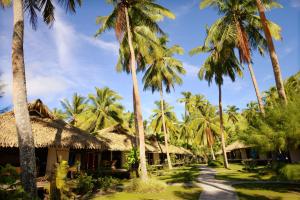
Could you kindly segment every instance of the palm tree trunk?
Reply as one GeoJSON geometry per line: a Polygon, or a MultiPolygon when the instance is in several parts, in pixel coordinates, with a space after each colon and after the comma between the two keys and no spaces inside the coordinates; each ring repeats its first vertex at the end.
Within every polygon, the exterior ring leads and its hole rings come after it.
{"type": "Polygon", "coordinates": [[[146,165],[145,144],[145,137],[144,133],[143,122],[141,106],[141,102],[139,93],[137,77],[136,72],[136,68],[135,64],[136,62],[135,55],[132,43],[132,38],[130,25],[129,21],[128,10],[126,6],[125,8],[125,12],[127,28],[128,42],[130,50],[131,56],[131,70],[133,85],[133,89],[135,100],[135,108],[137,125],[138,129],[137,131],[139,135],[140,156],[141,177],[142,180],[147,180],[148,178],[147,170],[146,165]]]}
{"type": "Polygon", "coordinates": [[[222,95],[221,84],[218,84],[219,92],[219,108],[220,124],[221,138],[221,142],[223,154],[224,163],[224,167],[227,168],[229,167],[227,157],[225,146],[225,140],[224,133],[223,129],[224,129],[223,123],[223,119],[222,102],[222,95]]]}
{"type": "Polygon", "coordinates": [[[24,56],[23,49],[24,25],[23,0],[13,0],[13,20],[14,26],[13,30],[12,49],[13,87],[13,98],[14,112],[18,137],[19,151],[20,157],[21,177],[21,181],[26,192],[27,192],[33,197],[37,196],[36,179],[36,167],[35,150],[33,137],[30,120],[28,109],[26,86],[24,56]]]}
{"type": "Polygon", "coordinates": [[[137,123],[138,125],[137,120],[136,115],[137,117],[136,111],[136,107],[135,109],[136,102],[134,92],[134,87],[133,89],[133,95],[132,93],[133,97],[133,103],[134,117],[135,131],[136,129],[135,140],[136,138],[135,145],[136,149],[139,145],[139,136],[137,131],[138,129],[137,123]]]}
{"type": "Polygon", "coordinates": [[[266,38],[269,51],[270,58],[272,63],[273,69],[276,85],[277,90],[280,98],[284,101],[285,104],[287,104],[287,99],[286,94],[284,88],[281,72],[279,63],[277,55],[275,49],[271,34],[267,24],[267,19],[266,19],[264,6],[262,4],[261,0],[256,0],[256,2],[260,17],[262,25],[265,35],[266,38]]]}
{"type": "Polygon", "coordinates": [[[214,152],[212,145],[210,145],[211,154],[212,156],[212,160],[216,161],[214,160],[216,160],[214,152]]]}
{"type": "Polygon", "coordinates": [[[161,103],[162,120],[164,135],[166,150],[168,165],[169,169],[172,169],[172,165],[169,152],[168,145],[168,137],[166,129],[165,119],[164,112],[163,93],[162,89],[160,89],[161,103]]]}
{"type": "Polygon", "coordinates": [[[259,108],[263,116],[265,116],[265,112],[264,107],[262,100],[262,98],[260,94],[259,88],[257,82],[253,68],[251,63],[248,63],[248,67],[250,72],[251,77],[255,91],[257,97],[259,108]]]}

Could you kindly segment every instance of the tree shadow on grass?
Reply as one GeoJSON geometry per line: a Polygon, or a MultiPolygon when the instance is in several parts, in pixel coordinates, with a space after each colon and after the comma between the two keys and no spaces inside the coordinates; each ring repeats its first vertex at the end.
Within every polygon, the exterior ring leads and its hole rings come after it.
{"type": "Polygon", "coordinates": [[[239,199],[240,200],[279,200],[283,199],[279,197],[273,198],[275,197],[270,198],[266,197],[266,196],[254,194],[250,195],[240,192],[237,192],[239,199]]]}
{"type": "Polygon", "coordinates": [[[201,193],[199,190],[197,191],[174,191],[174,195],[182,199],[189,200],[198,200],[201,193]]]}
{"type": "Polygon", "coordinates": [[[240,184],[234,185],[235,188],[242,189],[259,190],[263,190],[261,189],[277,192],[284,193],[295,192],[300,193],[300,182],[299,184],[295,183],[296,184],[288,183],[252,183],[249,183],[245,184],[240,184]]]}
{"type": "Polygon", "coordinates": [[[176,169],[172,169],[175,171],[170,171],[169,174],[166,175],[161,177],[157,177],[161,180],[165,180],[168,183],[183,183],[190,182],[194,180],[199,176],[199,168],[195,167],[191,167],[188,169],[184,169],[186,170],[179,169],[177,172],[176,169]]]}

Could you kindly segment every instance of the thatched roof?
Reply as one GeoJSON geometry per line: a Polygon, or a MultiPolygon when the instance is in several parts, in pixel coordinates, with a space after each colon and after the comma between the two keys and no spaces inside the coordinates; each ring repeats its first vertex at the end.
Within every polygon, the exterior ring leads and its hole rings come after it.
{"type": "MultiPolygon", "coordinates": [[[[34,136],[35,147],[64,147],[78,149],[101,149],[102,143],[95,137],[79,129],[72,126],[61,120],[55,118],[53,114],[49,110],[42,102],[40,99],[34,102],[29,104],[29,110],[33,134],[34,136]]],[[[18,142],[14,115],[12,111],[0,115],[0,147],[18,147],[18,142]]]]}
{"type": "MultiPolygon", "coordinates": [[[[107,149],[113,151],[130,151],[134,146],[135,141],[135,137],[132,135],[128,134],[128,131],[120,126],[114,126],[102,130],[97,132],[97,138],[103,142],[105,146],[104,145],[104,149],[107,149]]],[[[147,153],[148,152],[155,152],[159,153],[161,152],[165,153],[166,151],[165,145],[161,144],[160,145],[157,141],[151,140],[146,140],[146,145],[145,145],[147,153]]],[[[192,154],[191,152],[181,147],[177,147],[173,145],[169,145],[169,151],[170,153],[181,154],[192,154]]]]}
{"type": "MultiPolygon", "coordinates": [[[[225,148],[226,150],[226,152],[230,152],[237,149],[242,149],[252,147],[251,145],[246,145],[242,142],[238,140],[234,142],[229,145],[225,148]]],[[[222,151],[221,150],[216,153],[217,154],[222,154],[222,151]]]]}

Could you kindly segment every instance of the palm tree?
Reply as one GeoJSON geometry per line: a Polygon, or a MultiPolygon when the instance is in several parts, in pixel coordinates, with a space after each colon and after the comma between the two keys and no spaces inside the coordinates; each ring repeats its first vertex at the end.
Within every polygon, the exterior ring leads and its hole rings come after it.
{"type": "Polygon", "coordinates": [[[212,159],[215,160],[215,157],[213,149],[214,140],[220,132],[218,117],[216,116],[216,112],[215,107],[212,106],[208,103],[207,103],[203,105],[203,107],[197,112],[193,112],[191,121],[192,127],[196,130],[196,134],[195,139],[197,141],[202,145],[205,145],[209,147],[211,151],[212,159]]]}
{"type": "Polygon", "coordinates": [[[272,63],[275,80],[278,94],[281,100],[282,99],[286,105],[287,103],[287,99],[285,91],[279,63],[277,55],[275,49],[270,30],[270,26],[265,15],[265,8],[261,1],[262,0],[256,0],[256,3],[258,11],[260,16],[261,24],[262,25],[266,40],[267,40],[267,44],[271,61],[272,63]]]}
{"type": "Polygon", "coordinates": [[[113,4],[114,8],[112,12],[109,16],[98,17],[97,22],[102,25],[96,34],[96,36],[101,34],[106,30],[110,29],[114,29],[117,37],[120,42],[127,36],[127,42],[129,47],[130,53],[130,69],[132,77],[133,85],[133,89],[134,109],[136,117],[137,126],[137,131],[136,131],[139,135],[140,155],[141,177],[142,181],[148,179],[146,164],[145,147],[145,143],[142,112],[141,107],[141,101],[139,93],[137,77],[136,72],[136,57],[134,48],[133,44],[132,31],[132,25],[137,24],[143,25],[149,28],[152,32],[157,33],[163,33],[163,32],[157,23],[158,19],[162,19],[165,15],[170,18],[176,18],[170,11],[163,7],[155,3],[151,0],[144,0],[140,1],[132,0],[108,0],[108,3],[113,4]]]}
{"type": "MultiPolygon", "coordinates": [[[[155,102],[156,108],[151,112],[155,113],[151,116],[151,123],[150,125],[153,130],[153,131],[157,133],[156,135],[159,135],[159,133],[164,132],[164,126],[167,133],[170,135],[170,133],[176,133],[176,130],[177,126],[175,125],[177,121],[177,119],[176,115],[173,110],[174,108],[164,101],[163,102],[163,113],[161,108],[161,104],[160,100],[155,102]],[[162,119],[164,117],[165,118],[164,122],[164,124],[162,119]]],[[[164,138],[166,141],[166,138],[164,134],[164,138]]],[[[167,147],[166,145],[166,149],[167,151],[167,147]]]]}
{"type": "Polygon", "coordinates": [[[228,116],[228,121],[230,121],[234,124],[238,122],[238,116],[237,118],[238,114],[237,111],[240,109],[238,108],[237,107],[233,105],[234,106],[229,106],[228,104],[227,108],[226,113],[228,116]]]}
{"type": "Polygon", "coordinates": [[[180,132],[179,138],[183,140],[184,140],[184,144],[186,145],[186,148],[189,148],[189,143],[190,141],[193,137],[193,130],[191,128],[190,122],[191,124],[190,116],[187,116],[183,115],[182,117],[183,119],[181,123],[180,122],[180,127],[179,134],[180,132]]]}
{"type": "Polygon", "coordinates": [[[84,112],[78,115],[78,127],[93,133],[104,128],[114,125],[118,124],[122,124],[123,120],[122,117],[123,111],[123,107],[118,101],[122,99],[116,92],[112,90],[107,87],[101,89],[96,87],[96,95],[92,94],[89,95],[89,99],[91,103],[84,112]]]}
{"type": "Polygon", "coordinates": [[[170,94],[171,88],[174,88],[175,84],[182,84],[182,79],[180,78],[180,74],[185,74],[185,71],[183,67],[181,62],[173,57],[175,53],[179,54],[183,54],[183,49],[176,45],[170,48],[167,48],[166,44],[168,40],[165,36],[160,39],[160,44],[165,47],[165,51],[163,55],[159,57],[155,58],[146,71],[143,78],[144,86],[144,90],[151,89],[152,93],[159,90],[160,94],[161,100],[160,99],[162,118],[163,129],[165,140],[166,152],[167,156],[168,164],[169,169],[172,169],[171,159],[170,159],[168,147],[168,137],[166,129],[164,111],[164,99],[163,95],[164,87],[166,92],[170,94]]]}
{"type": "Polygon", "coordinates": [[[188,92],[183,92],[181,93],[183,96],[184,97],[178,100],[180,103],[184,103],[185,105],[185,118],[188,114],[188,112],[191,100],[192,94],[191,92],[187,91],[188,92]]]}
{"type": "MultiPolygon", "coordinates": [[[[29,193],[32,197],[36,197],[36,170],[35,157],[34,140],[31,127],[28,109],[28,107],[25,74],[25,69],[23,45],[24,41],[24,12],[27,11],[29,16],[30,22],[33,28],[36,29],[37,21],[37,12],[41,12],[45,23],[49,25],[54,21],[54,6],[51,0],[39,1],[41,0],[13,0],[13,27],[12,50],[12,60],[13,82],[13,101],[16,124],[20,154],[21,177],[21,181],[25,191],[29,193]]],[[[59,3],[63,4],[68,11],[74,12],[77,4],[81,5],[81,0],[60,0],[59,3]]],[[[1,0],[1,5],[5,5],[10,0],[1,0]]]]}
{"type": "Polygon", "coordinates": [[[67,114],[60,109],[56,108],[54,108],[52,112],[55,117],[62,120],[66,119],[68,117],[67,114]]]}
{"type": "Polygon", "coordinates": [[[73,125],[76,125],[78,121],[77,120],[78,115],[84,112],[87,106],[87,99],[84,97],[74,92],[71,103],[68,99],[61,100],[61,104],[67,116],[68,122],[73,125]]]}
{"type": "MultiPolygon", "coordinates": [[[[224,160],[224,164],[225,168],[228,168],[228,164],[226,152],[225,147],[224,126],[223,120],[222,97],[222,92],[221,87],[223,83],[223,76],[228,76],[233,81],[235,81],[235,76],[237,72],[240,76],[242,73],[239,62],[235,55],[234,51],[234,47],[231,41],[221,41],[219,35],[215,37],[208,35],[205,40],[205,45],[197,47],[189,52],[192,55],[200,53],[209,53],[209,55],[205,62],[200,69],[198,76],[199,76],[200,80],[207,79],[209,86],[213,80],[213,79],[218,86],[219,96],[219,105],[220,127],[222,148],[224,160]]],[[[207,33],[211,32],[208,29],[207,33]]]]}
{"type": "MultiPolygon", "coordinates": [[[[212,25],[211,31],[216,33],[219,34],[220,30],[222,30],[223,38],[227,36],[228,33],[234,34],[234,37],[230,36],[228,37],[234,38],[234,43],[238,50],[241,63],[246,63],[248,66],[257,98],[260,110],[263,115],[265,115],[264,107],[262,99],[257,82],[252,65],[251,50],[254,49],[258,49],[263,55],[263,50],[267,48],[267,43],[264,37],[260,32],[262,28],[259,17],[256,14],[256,8],[252,0],[233,0],[229,1],[215,0],[204,0],[199,7],[204,8],[210,6],[217,8],[220,13],[225,14],[212,25]],[[235,31],[227,31],[231,29],[235,31]]],[[[268,23],[272,31],[272,36],[276,39],[281,39],[280,28],[278,25],[272,22],[268,21],[268,23]]],[[[270,8],[280,5],[271,3],[266,5],[270,8]]],[[[209,34],[214,35],[214,33],[209,34]]]]}

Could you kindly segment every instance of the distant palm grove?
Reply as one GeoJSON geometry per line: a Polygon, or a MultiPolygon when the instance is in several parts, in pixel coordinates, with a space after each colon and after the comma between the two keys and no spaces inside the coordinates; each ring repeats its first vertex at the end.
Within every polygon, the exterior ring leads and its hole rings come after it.
{"type": "MultiPolygon", "coordinates": [[[[71,97],[66,97],[61,102],[61,108],[56,108],[51,111],[57,119],[62,119],[67,123],[96,136],[100,130],[118,125],[127,130],[136,139],[135,148],[139,165],[138,170],[139,178],[143,181],[147,181],[149,177],[146,155],[146,137],[153,136],[166,147],[166,157],[168,169],[172,169],[174,163],[170,153],[170,144],[183,147],[205,160],[216,160],[216,153],[220,150],[222,157],[222,162],[225,168],[229,167],[226,151],[226,146],[235,141],[242,141],[246,144],[256,146],[259,151],[266,152],[273,152],[275,158],[293,148],[297,148],[300,144],[300,72],[283,81],[281,73],[281,68],[273,40],[282,40],[281,27],[274,22],[266,18],[265,11],[283,7],[275,0],[200,0],[200,10],[213,7],[218,19],[209,26],[200,22],[193,26],[202,28],[206,36],[197,40],[202,42],[193,49],[184,49],[179,45],[170,45],[168,35],[159,24],[161,20],[176,20],[175,14],[170,10],[160,5],[154,0],[106,0],[107,4],[114,8],[108,16],[100,16],[104,13],[94,13],[99,16],[95,19],[99,29],[95,31],[95,37],[101,37],[104,32],[113,31],[119,44],[119,51],[118,60],[114,60],[117,72],[125,72],[132,80],[132,90],[127,92],[132,94],[132,108],[126,108],[121,103],[122,96],[108,87],[95,86],[94,92],[86,96],[76,93],[71,97]],[[205,61],[199,64],[198,81],[206,81],[209,86],[213,84],[217,85],[218,105],[213,105],[204,94],[194,94],[188,91],[182,92],[181,97],[177,102],[184,105],[184,113],[179,119],[174,110],[174,106],[167,102],[164,94],[173,92],[184,83],[182,78],[186,73],[183,62],[178,59],[178,55],[182,55],[186,52],[192,56],[205,55],[205,61]],[[223,107],[223,87],[226,77],[233,82],[245,73],[250,74],[257,101],[253,102],[245,102],[247,108],[241,109],[234,105],[223,107]],[[256,79],[255,68],[259,67],[252,59],[254,53],[258,53],[271,61],[270,67],[274,72],[275,86],[266,91],[261,91],[256,79]],[[144,90],[160,93],[160,99],[153,103],[152,114],[149,119],[143,118],[141,96],[144,90]],[[142,85],[139,85],[138,77],[142,77],[142,85]]],[[[24,20],[28,19],[33,29],[39,31],[37,26],[39,14],[50,29],[55,20],[55,6],[63,6],[67,12],[76,13],[82,4],[88,4],[88,1],[74,0],[0,0],[1,9],[13,9],[12,63],[13,81],[13,109],[18,137],[21,173],[21,181],[25,191],[33,196],[37,195],[34,135],[32,130],[28,108],[25,74],[26,68],[24,57],[24,20]]],[[[5,95],[2,91],[5,83],[0,83],[0,98],[5,95]]],[[[6,112],[7,108],[0,108],[1,112],[6,112]]]]}

